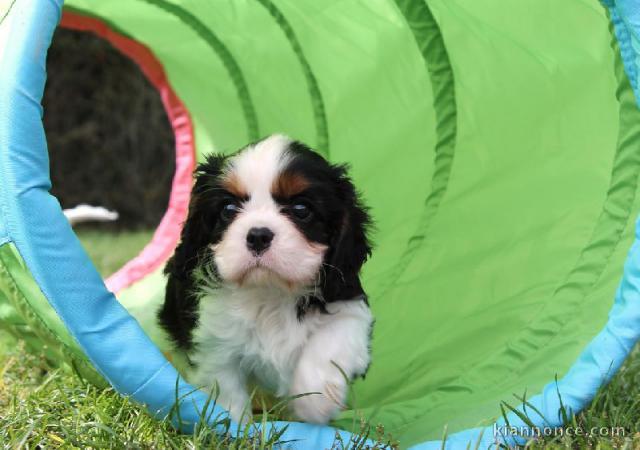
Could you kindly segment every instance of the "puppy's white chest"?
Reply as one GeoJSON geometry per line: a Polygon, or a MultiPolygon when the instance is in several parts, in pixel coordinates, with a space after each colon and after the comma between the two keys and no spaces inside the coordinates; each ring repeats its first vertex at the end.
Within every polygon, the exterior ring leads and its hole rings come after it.
{"type": "Polygon", "coordinates": [[[240,369],[246,379],[254,379],[261,385],[279,395],[285,395],[302,350],[308,339],[321,320],[317,313],[308,313],[302,321],[296,317],[296,297],[283,295],[280,291],[259,289],[235,290],[219,289],[208,293],[200,299],[200,310],[199,323],[194,333],[194,340],[196,344],[196,353],[193,358],[198,368],[194,378],[196,383],[210,385],[220,368],[232,364],[240,369]]]}

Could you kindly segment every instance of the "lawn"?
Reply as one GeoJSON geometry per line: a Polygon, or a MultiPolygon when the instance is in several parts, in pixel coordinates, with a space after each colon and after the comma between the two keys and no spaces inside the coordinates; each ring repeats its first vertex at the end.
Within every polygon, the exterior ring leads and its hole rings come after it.
{"type": "MultiPolygon", "coordinates": [[[[6,449],[67,448],[138,448],[142,449],[187,448],[272,448],[272,443],[218,438],[205,428],[198,429],[193,435],[181,435],[175,432],[167,422],[158,422],[148,415],[144,409],[119,396],[110,389],[99,389],[86,383],[69,370],[52,367],[42,356],[31,354],[25,350],[23,345],[0,330],[0,442],[6,449]]],[[[631,449],[640,448],[640,391],[640,351],[636,350],[607,388],[602,390],[588,409],[574,418],[571,426],[585,430],[596,430],[622,427],[625,431],[615,436],[557,436],[530,442],[527,448],[624,448],[631,449]]],[[[150,233],[145,231],[117,234],[85,230],[79,232],[81,240],[103,275],[111,273],[136,254],[149,239],[150,233]]],[[[370,436],[386,443],[389,439],[382,428],[363,423],[360,428],[370,436]]],[[[336,442],[334,448],[354,448],[359,446],[336,442]]]]}

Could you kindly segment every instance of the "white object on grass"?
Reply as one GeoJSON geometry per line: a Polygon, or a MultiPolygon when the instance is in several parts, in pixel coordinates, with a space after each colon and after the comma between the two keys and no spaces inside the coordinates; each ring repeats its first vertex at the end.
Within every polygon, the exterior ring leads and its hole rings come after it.
{"type": "Polygon", "coordinates": [[[108,222],[118,220],[119,214],[115,211],[111,211],[103,207],[84,204],[81,204],[73,208],[63,210],[64,214],[72,226],[80,223],[89,222],[108,222]]]}

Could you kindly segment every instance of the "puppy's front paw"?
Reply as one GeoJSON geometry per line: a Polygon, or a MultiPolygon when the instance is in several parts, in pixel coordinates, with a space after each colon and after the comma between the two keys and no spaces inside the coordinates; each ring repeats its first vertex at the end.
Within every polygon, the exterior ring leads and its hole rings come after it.
{"type": "Polygon", "coordinates": [[[249,423],[252,419],[252,414],[250,402],[248,397],[239,393],[232,397],[228,393],[220,392],[215,398],[216,404],[228,411],[231,419],[239,425],[243,426],[249,423]]]}
{"type": "Polygon", "coordinates": [[[224,409],[228,409],[231,419],[241,426],[245,426],[252,421],[252,415],[251,406],[246,403],[233,403],[224,409]]]}
{"type": "Polygon", "coordinates": [[[347,381],[337,367],[333,366],[325,371],[315,371],[298,368],[291,391],[292,395],[306,394],[291,401],[291,407],[295,416],[302,421],[313,423],[324,424],[336,417],[339,412],[346,407],[346,402],[348,387],[347,381]]]}

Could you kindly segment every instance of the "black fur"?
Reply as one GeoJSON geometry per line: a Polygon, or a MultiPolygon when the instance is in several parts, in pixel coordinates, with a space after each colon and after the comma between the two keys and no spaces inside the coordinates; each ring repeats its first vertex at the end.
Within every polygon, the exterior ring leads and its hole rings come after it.
{"type": "MultiPolygon", "coordinates": [[[[356,190],[347,173],[349,166],[328,164],[323,158],[299,142],[294,142],[290,147],[290,151],[297,155],[287,169],[301,174],[311,182],[311,187],[288,202],[295,202],[307,199],[319,217],[308,224],[297,224],[307,239],[328,245],[330,249],[326,252],[320,285],[322,296],[319,302],[329,302],[359,298],[367,302],[367,298],[360,281],[359,274],[361,268],[371,254],[371,245],[367,235],[371,225],[371,220],[367,209],[362,203],[356,190]]],[[[312,306],[319,299],[312,299],[312,306]]]]}
{"type": "MultiPolygon", "coordinates": [[[[219,240],[224,230],[219,224],[219,211],[221,204],[228,195],[219,185],[219,179],[225,160],[224,156],[212,155],[207,158],[205,162],[199,165],[195,172],[196,180],[191,197],[188,216],[181,233],[181,240],[174,253],[166,265],[164,272],[168,277],[164,303],[158,314],[159,323],[169,334],[178,348],[189,351],[192,347],[192,332],[198,321],[198,301],[193,273],[200,263],[211,257],[210,244],[219,240]]],[[[210,268],[215,272],[215,265],[210,268]]]]}
{"type": "MultiPolygon", "coordinates": [[[[316,297],[301,299],[295,307],[300,321],[311,308],[326,312],[325,303],[340,300],[361,299],[368,302],[359,279],[360,269],[371,253],[371,248],[367,235],[371,222],[367,210],[360,201],[358,193],[347,175],[347,165],[330,165],[320,156],[301,143],[293,142],[288,149],[294,156],[286,170],[300,175],[309,182],[309,187],[290,198],[274,198],[308,240],[328,246],[319,282],[320,294],[316,297]],[[299,220],[290,209],[299,202],[308,205],[314,215],[306,220],[299,220]]],[[[216,276],[210,245],[219,241],[228,224],[220,218],[220,209],[231,200],[241,203],[244,199],[235,199],[220,184],[220,178],[226,158],[222,156],[211,156],[196,170],[196,180],[189,208],[189,214],[181,235],[181,241],[165,269],[168,279],[165,301],[158,315],[160,324],[170,335],[178,348],[188,351],[193,348],[192,331],[197,324],[198,303],[196,282],[193,277],[194,270],[205,261],[210,260],[209,267],[216,276]]]]}

